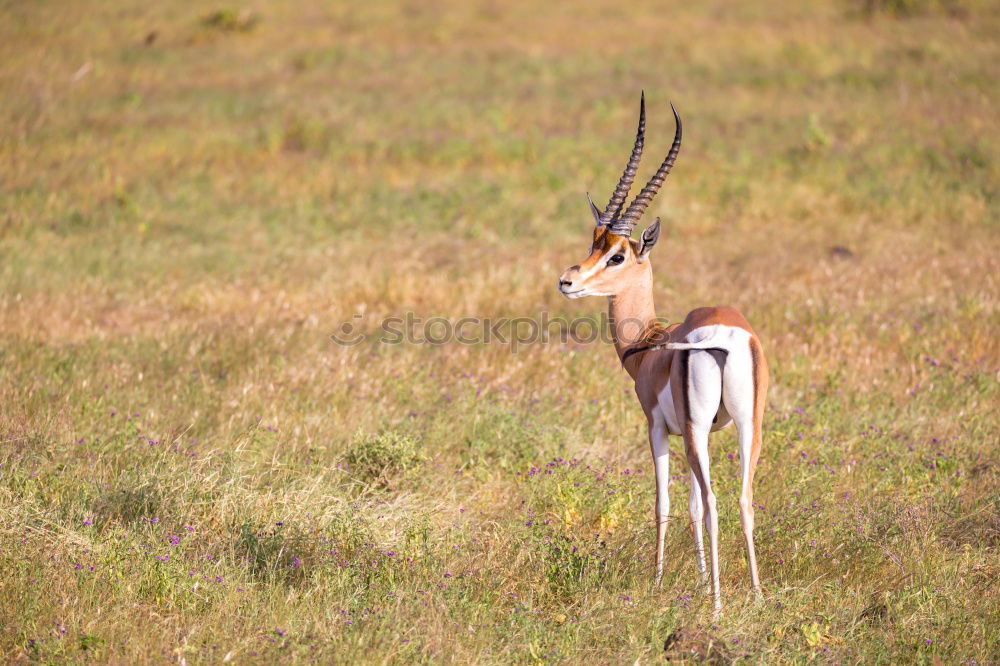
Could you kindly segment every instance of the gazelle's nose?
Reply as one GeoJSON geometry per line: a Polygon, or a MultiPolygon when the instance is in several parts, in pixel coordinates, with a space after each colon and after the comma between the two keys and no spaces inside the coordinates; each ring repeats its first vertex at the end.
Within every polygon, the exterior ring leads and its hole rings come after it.
{"type": "Polygon", "coordinates": [[[559,279],[559,289],[564,292],[573,286],[574,282],[572,279],[579,270],[579,266],[577,265],[571,267],[562,273],[559,279]]]}

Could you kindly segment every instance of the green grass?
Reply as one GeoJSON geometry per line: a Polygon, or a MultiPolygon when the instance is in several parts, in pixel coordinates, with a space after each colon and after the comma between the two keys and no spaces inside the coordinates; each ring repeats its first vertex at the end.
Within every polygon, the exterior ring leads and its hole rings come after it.
{"type": "Polygon", "coordinates": [[[1000,125],[1000,8],[990,2],[705,3],[687,7],[609,3],[352,3],[325,8],[280,1],[253,6],[69,2],[0,4],[0,659],[6,663],[271,662],[649,663],[668,658],[751,663],[997,663],[1000,653],[999,337],[1000,125]],[[716,621],[697,574],[687,522],[686,466],[675,443],[664,584],[652,586],[654,488],[642,414],[609,344],[380,345],[384,317],[596,317],[603,301],[565,301],[554,289],[559,272],[583,258],[591,229],[583,192],[607,196],[628,154],[639,90],[648,102],[647,175],[670,144],[672,99],[685,119],[684,149],[654,211],[666,225],[653,257],[658,313],[674,321],[699,304],[739,306],[762,336],[773,376],[755,497],[763,601],[750,592],[736,503],[738,462],[731,431],[714,436],[713,473],[720,502],[723,615],[716,621]],[[329,339],[347,321],[371,336],[358,346],[339,347],[329,339]]]}

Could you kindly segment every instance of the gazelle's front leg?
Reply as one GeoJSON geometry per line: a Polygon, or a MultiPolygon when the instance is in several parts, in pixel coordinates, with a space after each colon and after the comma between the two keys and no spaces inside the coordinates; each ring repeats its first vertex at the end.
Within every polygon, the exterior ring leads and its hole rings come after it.
{"type": "Polygon", "coordinates": [[[664,546],[669,510],[669,495],[668,491],[669,475],[669,445],[667,428],[664,419],[657,409],[652,415],[649,427],[649,436],[656,480],[656,497],[655,516],[657,528],[656,570],[655,579],[656,584],[660,583],[662,577],[664,546]]]}

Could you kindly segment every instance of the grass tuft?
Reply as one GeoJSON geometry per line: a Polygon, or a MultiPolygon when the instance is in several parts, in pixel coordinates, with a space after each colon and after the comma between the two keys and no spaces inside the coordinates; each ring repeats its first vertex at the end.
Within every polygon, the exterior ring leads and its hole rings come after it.
{"type": "Polygon", "coordinates": [[[427,459],[414,437],[394,431],[386,431],[375,435],[362,436],[346,451],[345,460],[351,473],[365,483],[376,487],[387,488],[392,486],[427,459]]]}
{"type": "Polygon", "coordinates": [[[226,32],[248,32],[254,29],[259,21],[259,17],[256,13],[249,9],[238,10],[230,8],[222,8],[214,11],[204,16],[202,22],[205,26],[226,32]]]}

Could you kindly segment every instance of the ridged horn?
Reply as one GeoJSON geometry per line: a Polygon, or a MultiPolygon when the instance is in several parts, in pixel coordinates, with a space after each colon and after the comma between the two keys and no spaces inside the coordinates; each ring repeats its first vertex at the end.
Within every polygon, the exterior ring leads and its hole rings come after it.
{"type": "Polygon", "coordinates": [[[638,168],[644,144],[645,122],[645,113],[644,90],[640,102],[640,112],[636,137],[632,152],[620,179],[604,211],[599,215],[598,226],[606,225],[612,222],[617,222],[616,217],[627,198],[638,168]]]}
{"type": "Polygon", "coordinates": [[[660,188],[673,166],[680,149],[682,136],[682,125],[680,117],[675,107],[671,103],[676,125],[674,141],[665,159],[656,172],[631,203],[625,211],[612,225],[611,232],[628,237],[660,188]]]}

